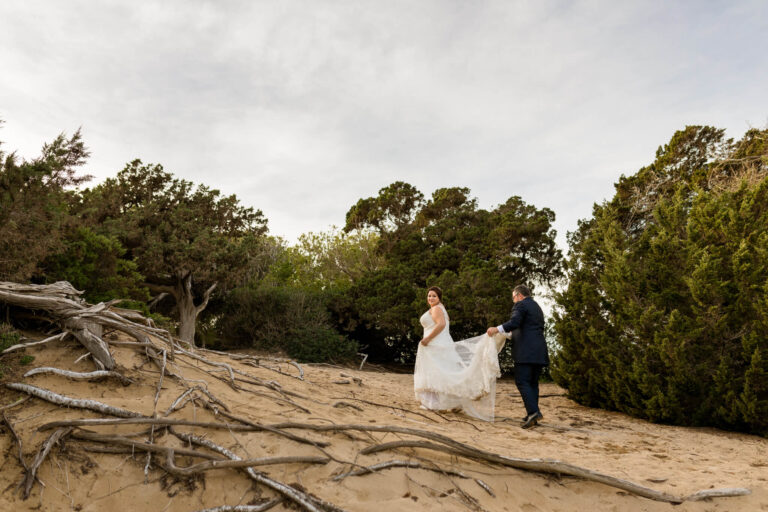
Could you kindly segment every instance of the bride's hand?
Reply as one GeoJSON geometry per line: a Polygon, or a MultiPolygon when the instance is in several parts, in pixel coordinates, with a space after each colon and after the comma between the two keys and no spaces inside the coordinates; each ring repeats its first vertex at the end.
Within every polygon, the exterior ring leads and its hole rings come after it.
{"type": "Polygon", "coordinates": [[[428,346],[429,342],[426,338],[425,338],[421,340],[420,343],[421,344],[424,346],[428,346]]]}

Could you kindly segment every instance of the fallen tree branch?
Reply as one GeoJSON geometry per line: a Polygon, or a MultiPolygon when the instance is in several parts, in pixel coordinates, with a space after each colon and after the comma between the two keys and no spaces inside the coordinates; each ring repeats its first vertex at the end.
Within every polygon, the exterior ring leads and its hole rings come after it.
{"type": "Polygon", "coordinates": [[[105,404],[94,400],[80,399],[76,399],[58,394],[52,391],[21,383],[7,383],[4,385],[10,389],[24,392],[36,397],[58,405],[69,407],[92,410],[101,413],[124,418],[135,417],[142,417],[140,413],[123,409],[105,404]]]}

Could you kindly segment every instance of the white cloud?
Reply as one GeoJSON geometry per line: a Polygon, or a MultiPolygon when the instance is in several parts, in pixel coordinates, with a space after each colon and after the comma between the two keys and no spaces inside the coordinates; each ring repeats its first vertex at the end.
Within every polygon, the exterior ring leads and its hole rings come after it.
{"type": "Polygon", "coordinates": [[[301,1],[271,2],[227,1],[101,2],[4,1],[0,8],[0,117],[7,121],[0,134],[5,146],[29,157],[60,131],[81,127],[93,154],[89,171],[101,179],[113,175],[133,158],[160,163],[179,176],[239,195],[243,202],[265,211],[273,233],[292,239],[302,232],[343,224],[348,207],[395,180],[409,181],[428,195],[441,186],[469,186],[483,207],[491,207],[514,195],[557,212],[560,235],[590,214],[592,203],[610,197],[614,180],[651,161],[656,148],[686,124],[715,124],[737,138],[750,124],[762,126],[768,115],[768,68],[761,65],[768,39],[767,10],[763,2],[619,2],[301,1]]]}

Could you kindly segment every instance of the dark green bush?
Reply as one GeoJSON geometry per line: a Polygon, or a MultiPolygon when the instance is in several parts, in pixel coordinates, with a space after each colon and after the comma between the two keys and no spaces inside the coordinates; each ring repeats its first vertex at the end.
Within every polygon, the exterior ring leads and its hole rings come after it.
{"type": "Polygon", "coordinates": [[[266,282],[235,289],[228,294],[217,322],[219,343],[222,348],[247,347],[263,350],[283,350],[288,356],[307,362],[343,361],[354,358],[357,351],[357,344],[336,332],[330,325],[329,316],[319,293],[266,282]]]}
{"type": "Polygon", "coordinates": [[[560,350],[553,362],[553,377],[581,404],[618,410],[654,421],[685,425],[706,425],[768,435],[768,232],[768,131],[751,130],[736,144],[724,139],[722,131],[707,127],[688,127],[658,151],[655,162],[617,183],[614,200],[595,207],[593,218],[580,224],[578,231],[569,235],[568,287],[559,294],[555,326],[560,350]]]}
{"type": "Polygon", "coordinates": [[[0,352],[14,345],[18,344],[21,339],[21,334],[17,331],[10,325],[5,323],[0,323],[0,352]]]}
{"type": "Polygon", "coordinates": [[[292,358],[307,362],[342,362],[354,359],[358,350],[357,343],[338,333],[330,327],[324,326],[306,326],[292,329],[279,339],[272,342],[279,346],[292,358]]]}

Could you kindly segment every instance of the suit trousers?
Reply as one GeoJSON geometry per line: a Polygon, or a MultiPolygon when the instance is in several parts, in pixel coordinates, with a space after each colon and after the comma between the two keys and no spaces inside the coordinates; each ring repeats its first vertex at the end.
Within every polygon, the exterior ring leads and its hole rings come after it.
{"type": "Polygon", "coordinates": [[[539,389],[538,382],[544,365],[537,364],[515,363],[514,369],[515,377],[515,382],[523,400],[528,416],[539,411],[538,401],[539,397],[539,389]]]}

